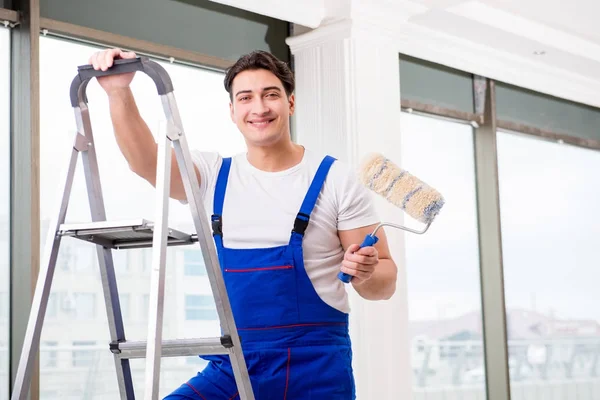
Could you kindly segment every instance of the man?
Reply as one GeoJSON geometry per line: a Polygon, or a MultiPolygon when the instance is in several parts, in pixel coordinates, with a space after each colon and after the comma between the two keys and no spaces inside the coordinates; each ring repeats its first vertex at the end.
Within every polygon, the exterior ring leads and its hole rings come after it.
{"type": "MultiPolygon", "coordinates": [[[[292,142],[290,134],[290,119],[295,107],[293,74],[285,64],[267,52],[257,51],[240,58],[227,72],[224,84],[230,96],[230,115],[245,139],[248,152],[224,159],[217,154],[197,151],[193,152],[194,164],[207,210],[220,227],[214,231],[215,242],[254,391],[257,400],[317,400],[354,399],[355,393],[348,323],[349,307],[345,285],[336,277],[340,270],[353,276],[351,285],[363,298],[371,300],[389,299],[395,292],[397,269],[390,255],[384,231],[375,247],[360,248],[360,244],[379,222],[367,191],[347,166],[331,157],[319,154],[292,142]]],[[[149,129],[140,116],[129,86],[134,75],[130,73],[100,78],[99,82],[108,95],[112,120],[118,145],[134,172],[154,185],[157,160],[157,145],[149,129]]],[[[232,400],[238,396],[229,358],[225,356],[201,356],[209,362],[208,366],[170,395],[168,399],[232,400]]],[[[96,69],[107,70],[116,58],[134,58],[134,53],[111,49],[96,53],[88,60],[96,69]]],[[[173,155],[170,195],[173,199],[186,200],[182,179],[173,155]]]]}

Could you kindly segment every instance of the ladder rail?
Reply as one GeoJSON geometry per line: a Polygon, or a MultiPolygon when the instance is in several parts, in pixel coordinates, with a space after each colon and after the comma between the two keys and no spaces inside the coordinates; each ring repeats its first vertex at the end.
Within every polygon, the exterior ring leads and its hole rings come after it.
{"type": "Polygon", "coordinates": [[[169,203],[171,166],[171,149],[167,133],[158,132],[158,149],[156,183],[156,223],[153,235],[153,245],[151,279],[148,314],[149,318],[147,339],[145,381],[145,400],[158,400],[158,392],[160,375],[164,304],[165,280],[169,203]]]}
{"type": "Polygon", "coordinates": [[[49,298],[52,282],[54,275],[61,237],[56,232],[65,219],[70,195],[74,178],[76,164],[78,159],[78,150],[73,147],[64,177],[62,194],[59,200],[58,211],[49,226],[44,251],[43,259],[38,276],[25,336],[11,396],[11,400],[23,400],[27,399],[33,371],[33,365],[39,350],[40,338],[49,298]]]}
{"type": "MultiPolygon", "coordinates": [[[[88,196],[92,222],[107,221],[106,213],[101,184],[99,168],[89,112],[86,103],[82,102],[74,110],[78,131],[82,132],[87,142],[86,148],[81,151],[82,161],[88,196]]],[[[125,332],[120,303],[113,257],[111,249],[100,245],[96,245],[100,273],[111,342],[121,342],[126,340],[125,332]]],[[[121,398],[131,400],[135,398],[130,364],[129,360],[121,359],[114,357],[118,384],[121,398]]]]}

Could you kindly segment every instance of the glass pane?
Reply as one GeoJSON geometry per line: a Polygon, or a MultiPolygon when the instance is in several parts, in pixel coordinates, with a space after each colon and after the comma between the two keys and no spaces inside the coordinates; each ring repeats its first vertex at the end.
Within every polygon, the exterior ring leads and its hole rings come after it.
{"type": "MultiPolygon", "coordinates": [[[[422,235],[406,233],[406,259],[412,366],[414,373],[414,399],[485,399],[485,383],[483,349],[478,242],[476,216],[476,204],[472,130],[470,126],[412,114],[402,113],[401,126],[401,167],[438,190],[445,198],[446,204],[427,232],[422,235]]],[[[407,215],[404,224],[414,228],[424,227],[407,215]]]]}
{"type": "MultiPolygon", "coordinates": [[[[109,336],[104,299],[95,249],[92,244],[65,237],[62,241],[52,290],[53,298],[43,329],[41,351],[48,362],[41,366],[41,392],[48,398],[119,398],[114,362],[108,348],[109,336]]],[[[43,199],[57,200],[75,135],[75,120],[69,98],[69,88],[79,65],[84,64],[96,49],[90,46],[48,37],[40,37],[41,72],[41,194],[43,199]]],[[[229,98],[223,87],[223,73],[161,62],[170,75],[190,147],[229,155],[246,150],[243,138],[229,118],[229,98]]],[[[110,118],[107,98],[95,79],[88,84],[87,93],[106,211],[109,221],[142,218],[155,221],[154,202],[156,190],[130,170],[116,143],[110,118]]],[[[163,335],[165,339],[207,337],[221,334],[216,318],[188,321],[184,304],[187,295],[210,296],[210,285],[207,276],[185,277],[185,250],[194,247],[177,246],[168,248],[163,335]]],[[[149,249],[113,251],[119,292],[123,295],[122,305],[127,340],[143,340],[147,337],[148,305],[152,255],[149,249]]],[[[137,74],[132,86],[140,112],[155,136],[164,125],[164,114],[160,98],[151,79],[143,74],[137,74]]],[[[182,358],[169,357],[162,360],[160,385],[162,398],[196,374],[203,363],[182,358]]],[[[82,164],[79,160],[67,216],[67,222],[90,222],[90,215],[82,164]]],[[[193,225],[189,208],[176,201],[170,201],[169,226],[192,233],[193,225]]],[[[41,205],[42,242],[46,240],[48,221],[57,211],[57,201],[43,201],[41,205]]],[[[135,360],[131,362],[137,398],[144,395],[144,360],[135,360]]],[[[208,315],[215,310],[214,301],[193,312],[208,315]]],[[[200,251],[196,251],[195,258],[202,260],[200,251]]]]}
{"type": "Polygon", "coordinates": [[[217,315],[216,310],[212,309],[192,309],[186,308],[186,320],[198,320],[211,321],[217,319],[217,315]]]}
{"type": "Polygon", "coordinates": [[[186,295],[186,308],[202,308],[211,307],[213,302],[213,298],[209,296],[190,295],[186,295]]]}
{"type": "Polygon", "coordinates": [[[197,250],[185,250],[184,257],[184,274],[187,276],[202,276],[207,274],[206,268],[204,262],[201,251],[197,250]]]}
{"type": "Polygon", "coordinates": [[[9,369],[8,358],[9,328],[9,284],[10,280],[9,269],[9,219],[10,179],[10,142],[9,137],[10,105],[10,31],[5,28],[0,28],[0,400],[8,399],[9,378],[8,373],[9,369]]]}
{"type": "Polygon", "coordinates": [[[185,262],[186,263],[204,263],[204,262],[201,251],[197,250],[187,250],[184,252],[185,262]]]}
{"type": "Polygon", "coordinates": [[[597,185],[600,168],[600,152],[540,140],[511,133],[497,133],[502,233],[512,400],[570,399],[583,400],[600,398],[600,298],[598,287],[600,273],[597,249],[600,236],[600,214],[593,209],[600,201],[600,192],[597,185]]]}
{"type": "Polygon", "coordinates": [[[401,53],[399,63],[401,87],[401,96],[403,100],[408,100],[466,112],[473,112],[473,91],[472,74],[451,68],[443,65],[409,56],[401,53]]]}
{"type": "Polygon", "coordinates": [[[578,138],[600,140],[600,135],[598,128],[600,121],[600,109],[537,92],[517,87],[501,82],[496,82],[496,103],[498,119],[524,124],[555,132],[563,132],[578,138]]]}

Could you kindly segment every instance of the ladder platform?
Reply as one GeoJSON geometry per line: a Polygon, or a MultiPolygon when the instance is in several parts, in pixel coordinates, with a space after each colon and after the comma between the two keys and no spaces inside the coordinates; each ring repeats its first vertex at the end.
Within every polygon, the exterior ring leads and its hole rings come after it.
{"type": "MultiPolygon", "coordinates": [[[[166,340],[162,340],[161,357],[168,357],[195,356],[202,355],[228,355],[232,346],[231,337],[225,336],[224,337],[166,340]]],[[[147,341],[126,341],[124,342],[114,342],[110,344],[110,350],[118,357],[123,359],[146,358],[146,353],[147,341]]]]}
{"type": "MultiPolygon", "coordinates": [[[[154,222],[144,219],[136,219],[134,220],[112,221],[106,221],[79,223],[65,224],[61,224],[57,234],[63,236],[68,236],[101,245],[107,248],[120,249],[127,249],[152,247],[154,228],[154,222]]],[[[167,246],[180,245],[186,245],[197,242],[197,235],[192,235],[173,229],[169,228],[168,233],[167,246]]]]}

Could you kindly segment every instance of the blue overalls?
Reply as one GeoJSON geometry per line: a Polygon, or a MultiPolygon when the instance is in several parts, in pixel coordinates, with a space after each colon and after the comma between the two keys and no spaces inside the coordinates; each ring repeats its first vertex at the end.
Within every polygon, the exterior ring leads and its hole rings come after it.
{"type": "MultiPolygon", "coordinates": [[[[335,159],[327,155],[323,160],[315,175],[295,220],[289,243],[283,246],[267,248],[237,249],[224,247],[221,227],[223,205],[231,162],[230,158],[224,158],[218,177],[214,196],[213,234],[225,282],[242,345],[256,400],[355,400],[355,390],[351,362],[351,345],[348,330],[348,315],[326,304],[316,292],[304,268],[302,241],[309,219],[329,170],[335,159]]],[[[228,356],[200,356],[209,361],[208,366],[170,395],[167,399],[233,400],[239,397],[228,356]]]]}

